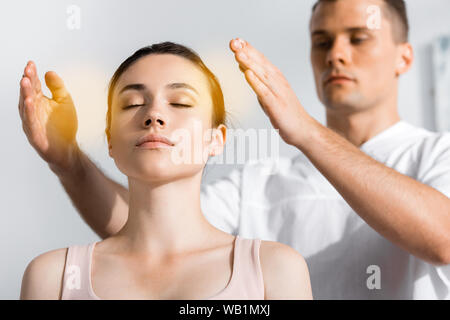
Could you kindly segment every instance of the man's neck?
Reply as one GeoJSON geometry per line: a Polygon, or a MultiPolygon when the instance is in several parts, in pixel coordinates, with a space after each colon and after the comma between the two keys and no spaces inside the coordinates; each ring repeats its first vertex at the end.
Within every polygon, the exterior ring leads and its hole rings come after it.
{"type": "Polygon", "coordinates": [[[373,137],[400,121],[400,118],[397,109],[384,107],[376,107],[369,110],[347,114],[339,114],[339,113],[327,110],[326,117],[327,127],[331,129],[345,138],[351,143],[356,146],[359,147],[373,137]]]}

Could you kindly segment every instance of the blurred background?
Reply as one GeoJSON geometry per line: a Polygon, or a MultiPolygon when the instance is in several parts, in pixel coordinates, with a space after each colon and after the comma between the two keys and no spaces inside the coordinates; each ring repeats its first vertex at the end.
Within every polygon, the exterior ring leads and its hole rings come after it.
{"type": "MultiPolygon", "coordinates": [[[[124,59],[143,46],[162,41],[173,41],[189,46],[200,54],[206,64],[218,77],[222,85],[232,128],[271,128],[270,123],[260,108],[254,95],[242,76],[228,47],[229,40],[236,37],[244,38],[265,54],[285,75],[309,113],[324,124],[324,109],[317,97],[309,57],[310,44],[308,26],[313,0],[229,0],[225,1],[207,0],[138,0],[34,1],[17,0],[1,3],[0,18],[0,133],[2,138],[0,176],[1,217],[0,226],[0,299],[18,299],[23,272],[30,261],[43,252],[76,244],[85,244],[99,239],[83,221],[75,210],[57,178],[29,144],[23,131],[18,111],[19,82],[28,59],[36,62],[41,82],[46,71],[54,70],[62,77],[74,100],[79,118],[78,140],[81,147],[109,176],[126,185],[127,181],[109,157],[104,133],[106,108],[107,84],[114,71],[124,59]]],[[[450,131],[450,0],[407,0],[411,29],[410,40],[415,50],[416,59],[413,68],[400,82],[400,114],[403,119],[413,124],[435,131],[450,131]]],[[[235,165],[215,165],[207,168],[204,177],[205,183],[228,173],[235,165]]],[[[294,157],[299,151],[280,140],[280,156],[294,157]]]]}

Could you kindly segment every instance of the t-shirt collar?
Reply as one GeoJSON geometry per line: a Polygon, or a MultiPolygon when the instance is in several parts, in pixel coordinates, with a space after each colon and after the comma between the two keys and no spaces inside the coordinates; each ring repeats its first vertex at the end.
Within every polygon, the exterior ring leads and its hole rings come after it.
{"type": "Polygon", "coordinates": [[[382,131],[371,138],[367,141],[362,144],[359,148],[362,150],[364,150],[383,140],[390,139],[393,137],[397,136],[409,129],[408,128],[409,124],[403,120],[399,120],[399,121],[382,131]]]}

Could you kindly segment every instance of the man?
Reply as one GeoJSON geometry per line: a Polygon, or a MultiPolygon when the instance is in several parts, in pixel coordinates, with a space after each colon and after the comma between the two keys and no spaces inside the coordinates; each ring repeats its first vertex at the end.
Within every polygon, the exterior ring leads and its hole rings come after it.
{"type": "MultiPolygon", "coordinates": [[[[202,205],[205,214],[212,223],[223,230],[246,237],[253,237],[283,242],[298,250],[308,261],[314,298],[365,299],[419,298],[450,299],[450,135],[433,133],[412,126],[400,120],[397,109],[398,82],[400,75],[408,71],[413,61],[413,50],[408,41],[408,25],[404,0],[319,0],[313,8],[310,26],[312,44],[311,58],[318,96],[326,108],[327,127],[323,126],[308,115],[284,77],[263,55],[243,40],[232,40],[230,45],[249,84],[255,92],[264,111],[285,141],[299,149],[299,155],[293,159],[249,165],[225,178],[203,188],[202,205]],[[380,8],[381,20],[373,27],[367,26],[368,8],[380,8]],[[260,174],[274,167],[274,175],[260,174]]],[[[127,191],[103,175],[77,147],[73,130],[64,134],[64,141],[39,128],[39,122],[57,132],[57,124],[46,123],[36,114],[41,105],[47,107],[53,103],[75,121],[70,98],[61,80],[53,73],[46,74],[46,82],[53,94],[53,101],[43,98],[33,63],[28,64],[21,85],[21,99],[19,105],[28,139],[57,175],[83,218],[103,238],[120,230],[127,218],[127,191]]]]}

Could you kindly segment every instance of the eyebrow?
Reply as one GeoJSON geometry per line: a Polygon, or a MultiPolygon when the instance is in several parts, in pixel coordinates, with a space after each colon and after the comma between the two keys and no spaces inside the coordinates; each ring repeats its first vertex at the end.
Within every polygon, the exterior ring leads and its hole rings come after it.
{"type": "MultiPolygon", "coordinates": [[[[171,83],[167,85],[166,84],[166,88],[171,89],[178,89],[182,88],[183,89],[187,89],[192,91],[199,95],[198,91],[193,87],[190,85],[186,83],[171,83]]],[[[133,84],[129,84],[123,87],[119,92],[119,94],[123,93],[125,91],[131,90],[144,91],[147,89],[145,85],[140,83],[137,83],[133,84]]]]}
{"type": "Polygon", "coordinates": [[[119,94],[123,93],[124,91],[133,90],[142,91],[146,90],[146,86],[142,84],[131,84],[124,86],[119,92],[119,94]]]}
{"type": "Polygon", "coordinates": [[[180,89],[178,88],[186,89],[190,90],[194,92],[198,95],[199,94],[197,90],[193,87],[190,85],[186,83],[171,83],[166,86],[166,88],[173,89],[180,89]]]}
{"type": "MultiPolygon", "coordinates": [[[[371,30],[369,28],[365,27],[349,27],[351,28],[346,28],[345,31],[350,33],[353,32],[368,31],[370,32],[371,30]]],[[[328,31],[321,29],[317,30],[316,30],[311,33],[311,36],[320,35],[328,35],[329,33],[328,31]]]]}

